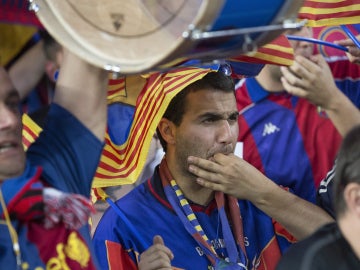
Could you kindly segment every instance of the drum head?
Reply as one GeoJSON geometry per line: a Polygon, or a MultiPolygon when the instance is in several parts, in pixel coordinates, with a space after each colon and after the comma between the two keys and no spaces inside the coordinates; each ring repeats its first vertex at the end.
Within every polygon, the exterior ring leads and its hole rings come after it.
{"type": "Polygon", "coordinates": [[[175,52],[181,55],[194,44],[187,44],[183,42],[182,34],[193,25],[204,29],[210,25],[221,8],[223,1],[183,0],[131,0],[123,1],[109,0],[105,1],[91,0],[64,0],[60,1],[42,0],[33,1],[39,8],[37,15],[44,26],[55,39],[64,46],[86,60],[98,66],[114,70],[124,74],[137,73],[150,69],[162,62],[175,52]]]}
{"type": "Polygon", "coordinates": [[[270,1],[256,0],[128,0],[63,0],[59,1],[47,0],[33,0],[33,4],[38,5],[39,9],[37,15],[45,27],[54,38],[64,46],[87,61],[100,67],[123,74],[135,74],[153,70],[161,70],[177,64],[183,60],[196,58],[205,61],[233,57],[246,53],[246,40],[250,39],[255,48],[270,42],[284,32],[283,22],[288,19],[294,21],[304,0],[274,0],[270,1]],[[252,33],[233,36],[222,36],[209,40],[197,40],[185,37],[183,33],[200,32],[214,32],[235,29],[248,30],[254,28],[260,29],[252,33]],[[266,25],[277,25],[276,30],[270,31],[260,30],[266,25]]]}

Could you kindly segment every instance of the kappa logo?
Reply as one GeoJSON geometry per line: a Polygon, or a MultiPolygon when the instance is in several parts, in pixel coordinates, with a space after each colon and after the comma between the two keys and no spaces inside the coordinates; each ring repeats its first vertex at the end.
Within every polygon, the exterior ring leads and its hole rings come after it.
{"type": "Polygon", "coordinates": [[[262,135],[263,136],[269,135],[280,131],[280,128],[279,128],[270,122],[264,125],[264,127],[262,135]]]}

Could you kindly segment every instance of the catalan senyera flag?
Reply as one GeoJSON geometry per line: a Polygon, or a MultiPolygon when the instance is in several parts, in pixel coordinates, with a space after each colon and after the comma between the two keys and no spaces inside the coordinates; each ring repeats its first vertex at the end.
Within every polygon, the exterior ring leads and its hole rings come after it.
{"type": "Polygon", "coordinates": [[[105,140],[106,142],[101,160],[97,171],[95,177],[93,185],[94,188],[133,183],[137,180],[145,163],[151,140],[156,131],[156,128],[161,118],[172,98],[180,91],[190,84],[200,79],[210,72],[210,69],[206,69],[191,67],[182,67],[162,73],[153,73],[147,79],[146,84],[139,95],[131,127],[128,137],[125,143],[120,146],[111,141],[107,133],[105,140]]]}
{"type": "Polygon", "coordinates": [[[241,55],[230,59],[231,61],[238,62],[257,63],[278,65],[289,66],[293,64],[294,58],[294,52],[292,47],[289,41],[285,35],[281,35],[275,39],[271,42],[261,47],[254,53],[249,54],[245,55],[241,55]]]}
{"type": "Polygon", "coordinates": [[[348,24],[355,24],[360,22],[360,4],[359,0],[306,0],[302,7],[299,11],[298,18],[301,19],[308,19],[307,25],[312,27],[319,26],[332,26],[348,24]]]}

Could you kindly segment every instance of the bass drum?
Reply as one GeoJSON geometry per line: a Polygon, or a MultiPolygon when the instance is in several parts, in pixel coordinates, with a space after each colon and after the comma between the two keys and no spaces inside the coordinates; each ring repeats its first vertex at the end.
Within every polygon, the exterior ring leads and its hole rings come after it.
{"type": "Polygon", "coordinates": [[[124,74],[132,74],[139,73],[168,66],[170,62],[178,62],[184,59],[220,59],[230,56],[240,55],[246,52],[245,44],[250,40],[254,46],[260,46],[270,41],[282,33],[284,29],[273,31],[261,31],[261,27],[272,25],[281,25],[287,20],[295,20],[303,1],[295,0],[274,0],[270,1],[256,0],[151,0],[64,0],[60,1],[46,0],[31,0],[31,8],[36,11],[38,18],[50,34],[61,44],[82,58],[95,65],[116,72],[124,74]],[[258,28],[253,33],[233,36],[225,35],[216,36],[209,39],[194,39],[192,33],[198,33],[253,28],[258,28]]]}

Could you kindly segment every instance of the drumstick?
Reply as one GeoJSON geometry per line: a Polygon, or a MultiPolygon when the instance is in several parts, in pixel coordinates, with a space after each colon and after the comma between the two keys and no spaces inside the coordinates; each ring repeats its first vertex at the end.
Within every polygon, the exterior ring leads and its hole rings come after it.
{"type": "Polygon", "coordinates": [[[305,41],[318,44],[327,46],[335,48],[343,51],[348,52],[348,48],[343,46],[328,42],[321,40],[320,40],[313,38],[309,38],[298,36],[290,35],[286,35],[286,37],[290,40],[305,41]]]}
{"type": "Polygon", "coordinates": [[[360,43],[357,39],[352,33],[346,25],[342,25],[340,26],[342,29],[347,35],[354,43],[360,50],[360,43]]]}

